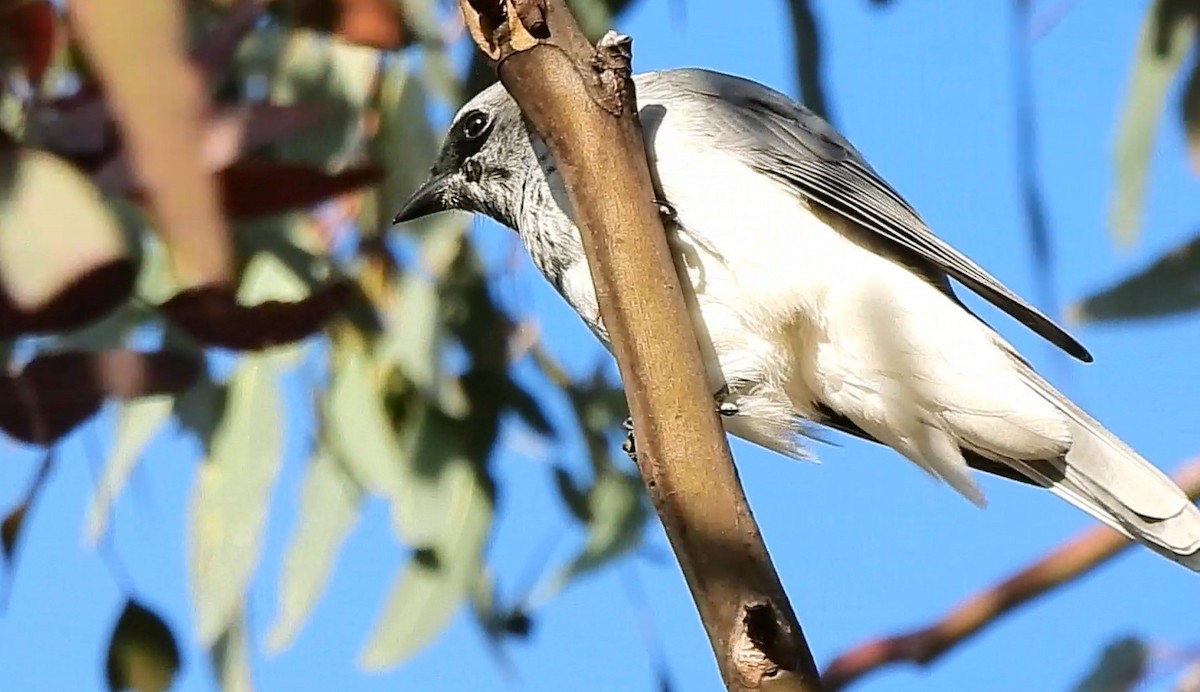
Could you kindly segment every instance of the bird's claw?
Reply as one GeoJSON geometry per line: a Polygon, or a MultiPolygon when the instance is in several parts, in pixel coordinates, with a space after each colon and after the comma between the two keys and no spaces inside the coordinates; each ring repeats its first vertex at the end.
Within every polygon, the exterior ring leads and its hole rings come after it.
{"type": "Polygon", "coordinates": [[[673,206],[667,202],[661,200],[655,199],[654,202],[664,222],[673,223],[677,221],[678,217],[677,212],[673,206]]]}
{"type": "Polygon", "coordinates": [[[626,431],[626,437],[622,444],[622,449],[627,456],[636,464],[637,460],[636,445],[635,441],[633,421],[631,417],[627,417],[622,424],[622,428],[626,431]]]}
{"type": "Polygon", "coordinates": [[[714,395],[714,399],[716,403],[716,412],[724,417],[731,417],[739,414],[740,410],[737,404],[727,400],[731,397],[731,392],[728,384],[724,384],[714,395]]]}
{"type": "MultiPolygon", "coordinates": [[[[721,417],[731,417],[739,414],[740,410],[737,404],[726,400],[730,395],[730,390],[726,384],[714,395],[715,405],[715,410],[721,417]]],[[[622,427],[626,432],[626,437],[622,444],[622,450],[633,462],[637,464],[637,456],[634,426],[632,417],[628,417],[622,422],[622,427]]]]}

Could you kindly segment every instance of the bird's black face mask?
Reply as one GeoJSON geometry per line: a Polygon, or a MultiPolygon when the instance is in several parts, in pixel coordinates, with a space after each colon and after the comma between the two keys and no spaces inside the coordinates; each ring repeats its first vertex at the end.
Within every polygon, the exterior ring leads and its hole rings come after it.
{"type": "Polygon", "coordinates": [[[394,223],[402,223],[443,211],[453,210],[480,211],[471,206],[469,196],[461,194],[461,185],[478,183],[484,169],[476,157],[482,149],[493,130],[494,120],[491,115],[481,110],[473,110],[462,115],[451,129],[429,177],[411,196],[394,218],[394,223]]]}

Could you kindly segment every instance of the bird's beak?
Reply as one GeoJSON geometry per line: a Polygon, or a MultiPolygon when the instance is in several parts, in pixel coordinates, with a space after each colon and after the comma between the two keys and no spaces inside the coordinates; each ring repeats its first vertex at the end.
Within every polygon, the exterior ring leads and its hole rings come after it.
{"type": "Polygon", "coordinates": [[[414,192],[393,219],[393,223],[398,224],[421,218],[436,213],[449,210],[445,202],[445,193],[449,185],[449,175],[435,173],[414,192]]]}

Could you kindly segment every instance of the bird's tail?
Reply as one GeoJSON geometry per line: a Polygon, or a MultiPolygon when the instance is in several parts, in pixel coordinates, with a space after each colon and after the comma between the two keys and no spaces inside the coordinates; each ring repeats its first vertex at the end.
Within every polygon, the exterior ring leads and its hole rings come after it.
{"type": "Polygon", "coordinates": [[[1050,385],[1023,362],[1021,368],[1029,385],[1057,406],[1068,417],[1072,446],[1062,458],[1049,461],[1005,461],[1016,469],[1055,494],[1120,532],[1170,559],[1200,573],[1200,510],[1177,484],[1050,385]]]}

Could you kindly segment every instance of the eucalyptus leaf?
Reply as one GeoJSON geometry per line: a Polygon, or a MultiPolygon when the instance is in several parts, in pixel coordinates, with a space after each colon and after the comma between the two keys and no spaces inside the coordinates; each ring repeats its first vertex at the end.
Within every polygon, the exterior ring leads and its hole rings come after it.
{"type": "Polygon", "coordinates": [[[53,155],[35,150],[20,150],[3,171],[6,181],[0,194],[0,286],[16,307],[31,313],[43,307],[70,283],[94,269],[127,256],[126,240],[118,222],[93,184],[73,166],[53,155]]]}
{"type": "Polygon", "coordinates": [[[577,521],[586,524],[590,522],[589,494],[579,488],[565,468],[555,467],[553,471],[556,485],[559,491],[560,496],[567,508],[577,521]]]}
{"type": "Polygon", "coordinates": [[[809,0],[787,0],[792,20],[792,38],[794,45],[794,67],[797,75],[802,101],[806,106],[828,121],[833,122],[822,73],[822,54],[821,35],[809,0]]]}
{"type": "Polygon", "coordinates": [[[548,437],[552,437],[556,434],[553,426],[537,400],[528,392],[516,383],[511,381],[507,394],[508,403],[522,420],[535,431],[548,437]]]}
{"type": "Polygon", "coordinates": [[[483,552],[492,522],[493,503],[487,488],[481,483],[475,468],[467,463],[454,463],[442,470],[435,493],[441,502],[437,533],[428,545],[420,548],[399,575],[375,628],[360,657],[360,665],[369,670],[380,670],[396,664],[427,644],[443,629],[477,583],[483,571],[483,552]]]}
{"type": "Polygon", "coordinates": [[[1073,688],[1073,692],[1131,692],[1136,689],[1147,673],[1150,662],[1150,650],[1147,644],[1135,637],[1126,637],[1113,642],[1105,647],[1097,662],[1081,681],[1073,688]]]}
{"type": "Polygon", "coordinates": [[[1114,153],[1115,180],[1109,219],[1112,230],[1117,241],[1128,244],[1137,239],[1141,225],[1152,149],[1167,93],[1192,45],[1196,31],[1195,14],[1178,9],[1179,0],[1155,0],[1148,9],[1139,34],[1124,109],[1119,121],[1114,153]]]}
{"type": "Polygon", "coordinates": [[[161,395],[130,400],[122,404],[117,419],[114,443],[86,513],[85,524],[85,535],[88,545],[95,545],[106,530],[114,502],[121,492],[128,478],[147,444],[169,419],[175,404],[175,397],[171,395],[161,395]]]}
{"type": "Polygon", "coordinates": [[[211,658],[218,687],[223,692],[253,692],[254,688],[250,663],[250,652],[247,640],[244,606],[241,604],[225,629],[212,645],[211,658]]]}
{"type": "Polygon", "coordinates": [[[588,508],[589,512],[588,537],[583,550],[567,569],[565,577],[570,578],[599,567],[634,548],[640,542],[643,528],[649,515],[644,499],[641,479],[637,475],[622,473],[614,470],[603,474],[598,478],[588,494],[588,508]]]}
{"type": "Polygon", "coordinates": [[[112,692],[129,689],[138,692],[164,692],[169,689],[181,663],[181,657],[178,645],[168,625],[154,612],[136,601],[131,600],[126,603],[110,638],[106,664],[106,676],[108,687],[112,692]]]}
{"type": "Polygon", "coordinates": [[[398,438],[382,401],[383,393],[368,355],[361,344],[348,340],[333,342],[331,382],[324,399],[324,419],[323,442],[366,490],[394,500],[400,491],[403,481],[401,469],[406,452],[398,438]]]}
{"type": "MultiPolygon", "coordinates": [[[[530,600],[535,604],[545,603],[579,576],[599,568],[628,553],[640,544],[644,527],[650,515],[644,499],[641,481],[638,476],[619,472],[610,464],[603,468],[584,498],[586,512],[583,507],[572,507],[573,513],[586,519],[587,537],[584,547],[566,566],[551,577],[530,600]]],[[[569,507],[580,504],[578,492],[564,475],[555,474],[569,507]]]]}
{"type": "MultiPolygon", "coordinates": [[[[377,132],[370,142],[370,152],[373,159],[386,168],[387,176],[378,189],[376,223],[386,228],[391,228],[391,220],[402,204],[425,178],[438,153],[439,135],[430,125],[428,115],[429,104],[424,83],[413,74],[411,61],[397,56],[387,61],[382,72],[378,98],[380,119],[377,132]]],[[[436,227],[440,220],[428,219],[405,225],[420,231],[436,227]]],[[[378,226],[365,230],[375,231],[378,226]]]]}
{"type": "Polygon", "coordinates": [[[325,168],[337,168],[348,164],[355,155],[363,134],[361,119],[362,111],[369,102],[375,77],[380,65],[381,53],[376,49],[328,40],[315,32],[293,30],[275,65],[270,91],[271,102],[283,105],[302,103],[321,103],[330,111],[319,125],[303,137],[275,145],[282,160],[306,163],[325,168]]]}
{"type": "Polygon", "coordinates": [[[357,521],[363,494],[362,488],[339,459],[327,450],[318,448],[308,466],[308,472],[302,488],[298,519],[291,542],[286,552],[277,593],[278,605],[276,618],[268,635],[267,646],[273,652],[283,651],[294,640],[326,585],[344,539],[357,521]]]}
{"type": "Polygon", "coordinates": [[[211,449],[213,436],[223,416],[228,396],[227,385],[217,383],[203,376],[190,388],[175,397],[173,412],[181,427],[197,437],[206,453],[211,449]]]}
{"type": "Polygon", "coordinates": [[[1121,280],[1112,286],[1089,296],[1070,308],[1068,316],[1072,321],[1084,323],[1153,318],[1193,311],[1200,308],[1200,235],[1184,245],[1172,250],[1147,267],[1121,280]]]}
{"type": "Polygon", "coordinates": [[[384,317],[387,328],[377,347],[377,358],[382,362],[396,364],[407,378],[427,395],[435,395],[440,374],[439,363],[440,328],[440,299],[437,287],[427,278],[412,272],[404,274],[396,283],[395,292],[384,317]]]}
{"type": "Polygon", "coordinates": [[[1193,57],[1192,63],[1187,81],[1180,102],[1180,116],[1183,123],[1187,140],[1193,171],[1200,175],[1200,57],[1193,57]]]}
{"type": "Polygon", "coordinates": [[[209,457],[200,467],[191,502],[188,561],[198,639],[205,645],[211,645],[233,622],[258,564],[271,493],[281,466],[284,427],[277,374],[280,363],[270,355],[243,356],[231,379],[224,413],[213,435],[209,457]]]}

